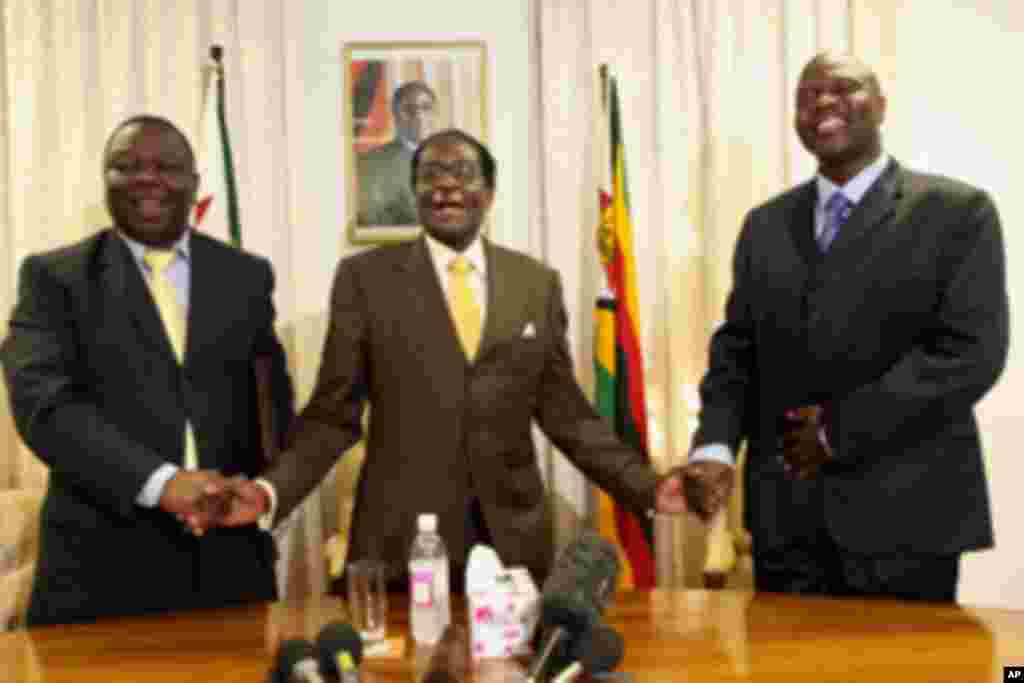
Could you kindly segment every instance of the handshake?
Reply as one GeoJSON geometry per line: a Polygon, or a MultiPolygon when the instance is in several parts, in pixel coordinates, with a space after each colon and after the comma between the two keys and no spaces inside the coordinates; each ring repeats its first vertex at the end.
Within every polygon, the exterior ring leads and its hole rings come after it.
{"type": "MultiPolygon", "coordinates": [[[[824,436],[826,412],[821,405],[808,405],[788,410],[780,417],[777,425],[779,460],[787,476],[794,479],[803,480],[815,477],[821,465],[833,458],[832,451],[824,436]]],[[[681,480],[687,508],[695,513],[702,521],[707,522],[728,501],[733,485],[733,466],[712,460],[701,460],[677,468],[676,473],[681,480]]]]}
{"type": "Polygon", "coordinates": [[[161,509],[173,515],[194,535],[202,536],[208,528],[241,526],[254,523],[270,509],[270,496],[264,488],[243,476],[226,477],[216,470],[180,470],[165,485],[158,504],[161,509]]]}

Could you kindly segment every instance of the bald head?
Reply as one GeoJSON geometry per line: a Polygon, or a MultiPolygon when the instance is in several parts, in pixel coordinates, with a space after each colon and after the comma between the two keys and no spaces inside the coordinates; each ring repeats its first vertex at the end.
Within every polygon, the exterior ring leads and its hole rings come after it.
{"type": "Polygon", "coordinates": [[[861,60],[851,55],[835,52],[823,52],[814,56],[802,69],[796,93],[795,129],[803,145],[819,161],[819,172],[841,185],[846,182],[877,159],[882,153],[880,127],[885,118],[886,101],[874,72],[861,60]]]}
{"type": "Polygon", "coordinates": [[[881,97],[883,95],[879,81],[875,72],[870,66],[854,55],[837,51],[823,51],[814,56],[804,67],[800,74],[801,81],[810,72],[826,71],[830,69],[844,71],[861,79],[874,95],[881,97]]]}

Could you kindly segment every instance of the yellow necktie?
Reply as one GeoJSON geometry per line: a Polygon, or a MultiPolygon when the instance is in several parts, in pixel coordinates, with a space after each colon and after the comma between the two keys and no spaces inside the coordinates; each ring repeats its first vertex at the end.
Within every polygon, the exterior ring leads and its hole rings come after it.
{"type": "MultiPolygon", "coordinates": [[[[164,324],[165,330],[179,364],[183,363],[186,337],[185,333],[186,323],[182,308],[173,285],[168,277],[167,271],[175,256],[175,250],[158,250],[153,249],[145,251],[144,260],[149,268],[147,282],[164,324]]],[[[198,468],[197,450],[191,424],[186,421],[184,469],[193,470],[198,468]]]]}
{"type": "Polygon", "coordinates": [[[179,363],[183,362],[185,339],[184,329],[185,323],[180,304],[173,286],[168,277],[167,271],[176,253],[172,250],[147,250],[144,259],[149,268],[148,284],[164,325],[165,330],[179,363]]]}
{"type": "Polygon", "coordinates": [[[482,315],[470,284],[473,268],[473,264],[460,254],[449,263],[449,293],[450,307],[460,341],[468,359],[473,361],[478,348],[482,330],[482,315]]]}

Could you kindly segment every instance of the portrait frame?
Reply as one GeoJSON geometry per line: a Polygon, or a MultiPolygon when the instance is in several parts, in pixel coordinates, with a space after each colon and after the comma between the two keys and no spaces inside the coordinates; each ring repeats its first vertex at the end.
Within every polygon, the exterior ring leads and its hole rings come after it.
{"type": "Polygon", "coordinates": [[[420,234],[408,167],[417,137],[448,128],[460,128],[487,144],[487,53],[484,41],[454,41],[450,42],[350,42],[343,45],[343,104],[342,123],[345,170],[342,184],[346,198],[346,222],[349,241],[354,244],[383,244],[412,239],[420,234]],[[426,108],[433,93],[433,111],[416,113],[426,108]],[[400,126],[393,109],[398,105],[403,119],[400,126]],[[397,100],[396,91],[407,85],[397,100]]]}

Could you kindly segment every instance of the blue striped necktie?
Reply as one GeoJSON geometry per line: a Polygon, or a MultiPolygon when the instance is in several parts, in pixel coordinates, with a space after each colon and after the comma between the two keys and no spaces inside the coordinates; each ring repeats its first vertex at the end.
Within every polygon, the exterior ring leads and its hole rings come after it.
{"type": "Polygon", "coordinates": [[[836,191],[829,198],[824,206],[825,216],[823,229],[817,239],[820,252],[825,253],[838,234],[839,230],[851,213],[854,204],[840,191],[836,191]]]}

